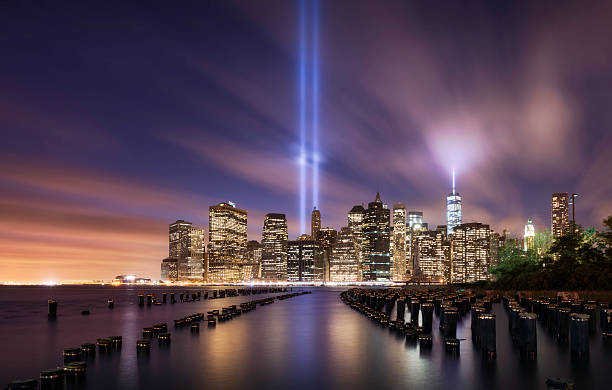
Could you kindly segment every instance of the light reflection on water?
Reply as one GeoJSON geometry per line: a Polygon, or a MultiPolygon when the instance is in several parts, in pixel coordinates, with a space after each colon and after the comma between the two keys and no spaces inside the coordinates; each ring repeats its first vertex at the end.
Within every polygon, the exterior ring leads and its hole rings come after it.
{"type": "Polygon", "coordinates": [[[558,346],[545,329],[538,327],[538,359],[534,362],[521,361],[518,350],[510,339],[505,312],[500,305],[493,306],[497,319],[497,361],[483,361],[471,341],[469,314],[457,326],[458,337],[463,339],[460,356],[453,359],[444,353],[436,315],[433,324],[433,347],[424,351],[344,305],[338,297],[340,289],[315,288],[312,294],[297,297],[262,307],[209,329],[203,322],[199,334],[192,335],[189,328],[175,329],[172,320],[197,312],[203,312],[261,297],[261,295],[139,308],[136,304],[137,289],[102,287],[77,287],[29,288],[1,287],[0,303],[5,310],[0,314],[0,387],[12,379],[35,377],[44,369],[60,365],[62,349],[113,335],[123,335],[123,349],[109,356],[98,355],[88,364],[88,389],[117,388],[299,388],[403,388],[458,389],[462,388],[541,389],[547,377],[557,376],[574,378],[578,388],[605,388],[612,352],[602,344],[600,333],[591,338],[591,360],[586,363],[572,362],[568,346],[558,346]],[[162,349],[154,339],[149,358],[137,357],[134,345],[144,328],[160,322],[167,322],[172,336],[171,346],[162,349]],[[58,320],[48,321],[46,315],[46,299],[53,296],[59,301],[58,320]],[[110,297],[115,298],[115,310],[108,310],[105,301],[110,297]],[[80,316],[81,308],[90,308],[92,315],[80,316]]]}

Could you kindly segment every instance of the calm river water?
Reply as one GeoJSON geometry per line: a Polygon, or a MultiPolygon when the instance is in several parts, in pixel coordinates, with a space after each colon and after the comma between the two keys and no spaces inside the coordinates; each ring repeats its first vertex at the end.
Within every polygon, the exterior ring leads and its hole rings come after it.
{"type": "Polygon", "coordinates": [[[471,342],[469,314],[458,324],[457,337],[463,339],[459,358],[448,357],[444,352],[437,323],[439,319],[434,315],[433,349],[422,351],[386,328],[382,328],[342,303],[338,296],[342,289],[311,288],[312,293],[276,302],[210,328],[203,323],[199,334],[191,334],[189,328],[175,329],[172,320],[188,315],[264,297],[260,295],[143,307],[137,306],[137,292],[144,291],[158,294],[180,290],[164,288],[92,287],[0,287],[0,388],[15,379],[38,378],[39,372],[62,364],[62,350],[113,335],[123,335],[123,349],[108,355],[99,354],[88,364],[87,389],[238,389],[242,388],[339,389],[391,388],[428,389],[543,389],[547,377],[573,378],[577,389],[609,389],[612,372],[612,348],[603,344],[599,332],[591,337],[589,362],[576,362],[571,359],[569,347],[557,345],[545,329],[538,329],[538,355],[536,361],[522,363],[518,350],[511,341],[507,326],[507,315],[499,303],[492,310],[497,316],[497,361],[484,363],[471,342]],[[142,328],[167,321],[172,337],[171,346],[161,349],[154,339],[148,358],[137,357],[135,343],[142,335],[142,328]],[[53,322],[47,319],[47,298],[58,300],[58,317],[53,322]],[[113,297],[116,306],[112,311],[107,308],[106,299],[113,297]],[[90,309],[91,315],[81,316],[82,309],[90,309]]]}

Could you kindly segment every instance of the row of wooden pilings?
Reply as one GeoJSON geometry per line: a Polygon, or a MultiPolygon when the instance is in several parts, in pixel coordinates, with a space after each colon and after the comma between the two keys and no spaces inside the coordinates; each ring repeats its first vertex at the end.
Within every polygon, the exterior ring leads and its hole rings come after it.
{"type": "MultiPolygon", "coordinates": [[[[109,336],[111,337],[97,339],[97,343],[87,343],[77,347],[63,349],[64,366],[42,371],[39,379],[16,380],[7,385],[7,389],[31,390],[36,389],[50,390],[63,389],[67,386],[72,387],[81,387],[85,382],[87,370],[87,362],[95,358],[97,352],[101,354],[110,354],[121,349],[122,345],[122,336],[109,336]]],[[[239,305],[230,305],[219,310],[208,311],[207,316],[203,313],[197,313],[174,320],[175,329],[189,327],[192,333],[199,333],[199,322],[206,320],[209,327],[215,327],[218,322],[223,322],[253,310],[257,307],[271,304],[278,300],[283,300],[310,293],[310,291],[302,291],[291,293],[244,302],[239,305]]],[[[170,345],[171,337],[166,323],[160,323],[152,326],[143,328],[142,337],[136,341],[137,356],[144,356],[150,353],[152,339],[157,339],[160,347],[166,347],[170,345]]],[[[229,292],[211,295],[219,298],[232,296],[261,294],[279,292],[286,292],[287,288],[234,289],[229,292]]],[[[56,300],[49,300],[50,314],[56,315],[57,305],[56,300]]],[[[199,293],[194,293],[197,301],[199,293]]],[[[139,298],[145,294],[139,294],[139,298]]]]}

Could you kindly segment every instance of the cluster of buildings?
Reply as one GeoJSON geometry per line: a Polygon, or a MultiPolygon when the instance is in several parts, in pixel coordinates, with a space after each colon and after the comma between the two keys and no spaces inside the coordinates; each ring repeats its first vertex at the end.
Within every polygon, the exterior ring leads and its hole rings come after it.
{"type": "MultiPolygon", "coordinates": [[[[233,202],[223,202],[209,208],[208,246],[204,246],[204,231],[181,219],[169,225],[169,256],[161,261],[161,280],[220,283],[260,281],[281,282],[364,282],[409,281],[416,283],[467,283],[490,279],[489,268],[497,264],[499,248],[508,240],[508,230],[500,234],[492,231],[489,225],[478,222],[462,223],[462,196],[455,190],[454,177],[452,191],[446,198],[446,224],[430,228],[424,220],[422,211],[408,211],[403,203],[395,203],[391,209],[382,200],[379,193],[367,206],[357,205],[351,208],[347,215],[347,225],[338,230],[322,226],[321,211],[315,208],[312,213],[310,234],[303,234],[293,240],[289,240],[286,214],[270,213],[265,216],[261,242],[247,239],[247,211],[239,208],[233,202]]],[[[576,195],[552,194],[552,229],[554,236],[558,237],[570,231],[569,208],[576,195]]],[[[535,230],[530,219],[525,228],[523,244],[525,250],[534,248],[535,230]]]]}

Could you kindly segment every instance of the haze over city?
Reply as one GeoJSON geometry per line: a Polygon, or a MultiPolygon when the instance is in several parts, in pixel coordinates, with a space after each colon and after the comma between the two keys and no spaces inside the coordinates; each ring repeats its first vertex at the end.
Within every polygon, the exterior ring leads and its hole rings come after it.
{"type": "MultiPolygon", "coordinates": [[[[300,235],[300,208],[309,217],[313,206],[311,164],[307,164],[305,208],[300,207],[299,162],[299,13],[297,1],[191,3],[189,7],[170,9],[152,4],[28,4],[17,2],[2,5],[0,41],[5,54],[0,65],[0,127],[4,136],[0,148],[0,260],[4,266],[0,281],[25,281],[109,279],[118,274],[129,273],[158,278],[160,260],[168,254],[168,225],[181,218],[207,228],[209,206],[230,200],[248,211],[248,239],[260,239],[265,213],[286,213],[290,240],[300,235]]],[[[612,86],[608,45],[612,4],[604,1],[583,3],[533,2],[504,3],[392,2],[321,2],[319,12],[319,203],[323,226],[341,228],[352,205],[372,202],[378,191],[385,203],[404,202],[408,210],[420,210],[430,225],[445,224],[445,199],[451,188],[451,170],[457,170],[457,189],[463,197],[463,222],[480,221],[519,237],[528,218],[539,232],[551,226],[550,195],[556,192],[577,192],[576,222],[599,228],[612,209],[610,102],[612,86]]],[[[306,147],[312,153],[310,135],[306,147]]]]}

